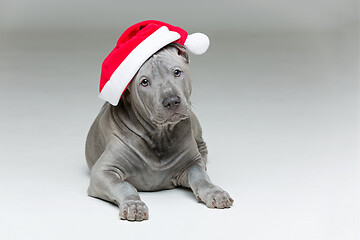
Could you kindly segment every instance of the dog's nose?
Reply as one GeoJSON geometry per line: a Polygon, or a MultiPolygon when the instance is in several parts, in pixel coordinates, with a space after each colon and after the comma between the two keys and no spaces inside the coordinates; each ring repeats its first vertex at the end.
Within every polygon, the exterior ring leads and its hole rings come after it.
{"type": "Polygon", "coordinates": [[[180,104],[181,102],[181,100],[179,96],[172,95],[174,96],[171,96],[165,97],[162,103],[165,108],[168,108],[172,110],[176,109],[180,104]]]}

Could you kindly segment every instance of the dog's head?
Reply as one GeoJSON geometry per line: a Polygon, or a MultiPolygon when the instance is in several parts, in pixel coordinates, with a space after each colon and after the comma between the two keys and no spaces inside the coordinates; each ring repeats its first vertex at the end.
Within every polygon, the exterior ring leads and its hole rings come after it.
{"type": "Polygon", "coordinates": [[[153,123],[157,125],[174,124],[189,117],[191,86],[191,81],[188,67],[189,59],[185,48],[178,44],[172,43],[163,48],[153,55],[144,63],[135,76],[129,86],[125,94],[126,101],[130,103],[142,117],[149,120],[153,123]]]}

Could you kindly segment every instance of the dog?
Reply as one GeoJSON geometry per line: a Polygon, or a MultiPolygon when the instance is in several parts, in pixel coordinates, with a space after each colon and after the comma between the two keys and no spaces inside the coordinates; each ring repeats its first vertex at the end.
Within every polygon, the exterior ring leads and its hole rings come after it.
{"type": "Polygon", "coordinates": [[[196,198],[210,208],[229,208],[234,201],[227,192],[212,183],[206,173],[207,148],[202,136],[202,131],[198,120],[191,110],[190,96],[192,88],[188,66],[189,60],[186,48],[179,44],[171,43],[152,55],[141,67],[121,97],[119,104],[115,107],[106,102],[90,128],[86,142],[86,159],[90,172],[90,183],[88,189],[88,196],[102,199],[118,205],[121,219],[133,221],[140,221],[149,219],[149,210],[145,203],[141,201],[138,191],[154,191],[179,187],[191,188],[196,198]]]}

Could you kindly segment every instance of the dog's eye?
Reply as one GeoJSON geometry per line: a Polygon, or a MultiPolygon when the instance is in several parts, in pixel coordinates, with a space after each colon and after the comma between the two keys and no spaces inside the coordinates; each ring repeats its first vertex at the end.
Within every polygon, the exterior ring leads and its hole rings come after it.
{"type": "Polygon", "coordinates": [[[179,77],[181,74],[181,70],[177,69],[175,70],[174,71],[174,75],[175,77],[179,77]]]}
{"type": "Polygon", "coordinates": [[[148,86],[149,85],[149,81],[146,79],[142,79],[141,81],[141,85],[144,87],[148,86]]]}

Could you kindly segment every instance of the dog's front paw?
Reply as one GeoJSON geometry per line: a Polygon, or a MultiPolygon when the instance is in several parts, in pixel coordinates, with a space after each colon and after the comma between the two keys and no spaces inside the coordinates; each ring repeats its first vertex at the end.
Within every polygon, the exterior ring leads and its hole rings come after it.
{"type": "Polygon", "coordinates": [[[207,207],[212,208],[228,208],[232,205],[234,201],[227,192],[220,188],[220,187],[213,185],[207,187],[199,189],[196,195],[196,198],[200,201],[201,201],[205,203],[207,207]]]}
{"type": "Polygon", "coordinates": [[[120,215],[121,219],[133,221],[138,221],[147,220],[149,217],[149,213],[148,208],[145,203],[140,200],[129,200],[122,202],[120,205],[120,215]]]}

